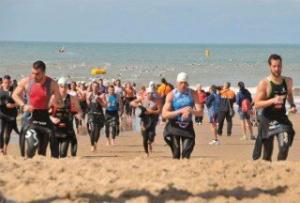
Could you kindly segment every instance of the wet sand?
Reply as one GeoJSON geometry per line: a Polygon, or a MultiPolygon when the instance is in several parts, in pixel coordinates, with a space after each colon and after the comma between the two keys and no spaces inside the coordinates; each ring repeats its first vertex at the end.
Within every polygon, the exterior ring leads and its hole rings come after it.
{"type": "MultiPolygon", "coordinates": [[[[25,160],[19,157],[19,152],[16,144],[10,144],[9,149],[9,156],[0,157],[0,191],[6,199],[18,202],[104,202],[172,202],[176,201],[183,202],[236,202],[240,201],[247,202],[298,202],[300,198],[300,146],[300,140],[296,134],[287,162],[276,162],[277,148],[276,142],[273,157],[274,162],[270,163],[260,161],[252,162],[251,158],[254,141],[240,141],[241,132],[239,122],[235,118],[232,137],[221,136],[221,145],[217,146],[207,145],[211,138],[207,119],[202,126],[195,126],[197,136],[195,149],[190,160],[172,160],[170,151],[163,141],[162,136],[163,124],[157,127],[157,135],[153,152],[150,158],[145,157],[142,146],[142,138],[138,132],[122,132],[115,146],[105,146],[106,140],[102,132],[97,152],[90,152],[89,136],[83,135],[78,135],[79,146],[77,158],[70,158],[57,160],[37,156],[31,160],[25,160]]],[[[300,114],[291,117],[297,133],[299,132],[300,114]]]]}

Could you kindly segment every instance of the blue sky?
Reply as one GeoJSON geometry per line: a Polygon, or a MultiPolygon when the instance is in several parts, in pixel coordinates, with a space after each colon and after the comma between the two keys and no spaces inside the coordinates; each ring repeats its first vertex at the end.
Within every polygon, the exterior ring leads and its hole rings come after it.
{"type": "Polygon", "coordinates": [[[0,0],[0,40],[33,41],[62,41],[85,42],[142,42],[151,43],[155,42],[164,43],[293,43],[300,44],[300,0],[0,0]]]}

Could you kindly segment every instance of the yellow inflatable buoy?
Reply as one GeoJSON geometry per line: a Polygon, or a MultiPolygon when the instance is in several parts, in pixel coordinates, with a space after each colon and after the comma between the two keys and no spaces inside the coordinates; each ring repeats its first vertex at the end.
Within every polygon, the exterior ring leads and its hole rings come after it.
{"type": "Polygon", "coordinates": [[[209,58],[211,54],[209,49],[205,49],[204,54],[206,58],[209,58]]]}
{"type": "Polygon", "coordinates": [[[106,74],[106,69],[105,69],[101,67],[96,67],[91,70],[91,75],[95,75],[106,74]]]}

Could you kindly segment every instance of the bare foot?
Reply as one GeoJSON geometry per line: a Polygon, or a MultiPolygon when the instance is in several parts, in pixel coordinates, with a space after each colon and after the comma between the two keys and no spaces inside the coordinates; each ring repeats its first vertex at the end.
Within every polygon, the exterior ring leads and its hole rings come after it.
{"type": "Polygon", "coordinates": [[[92,145],[90,151],[93,152],[95,151],[95,147],[93,146],[92,145]]]}
{"type": "Polygon", "coordinates": [[[112,140],[111,144],[114,145],[115,145],[115,139],[112,139],[112,140]]]}
{"type": "Polygon", "coordinates": [[[108,139],[106,145],[109,146],[111,145],[110,139],[109,141],[108,139]]]}

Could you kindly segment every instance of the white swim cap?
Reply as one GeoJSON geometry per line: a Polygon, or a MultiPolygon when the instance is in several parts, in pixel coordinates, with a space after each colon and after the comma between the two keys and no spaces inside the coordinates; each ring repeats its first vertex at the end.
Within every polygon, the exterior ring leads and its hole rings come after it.
{"type": "Polygon", "coordinates": [[[68,78],[64,77],[60,77],[57,83],[59,84],[57,85],[65,85],[69,84],[69,82],[68,78]]]}
{"type": "Polygon", "coordinates": [[[155,88],[149,87],[146,89],[146,93],[154,93],[155,92],[154,89],[155,88]]]}
{"type": "Polygon", "coordinates": [[[182,72],[178,74],[177,77],[176,81],[179,82],[188,82],[188,75],[184,72],[182,72]]]}
{"type": "Polygon", "coordinates": [[[152,81],[150,81],[149,84],[148,88],[149,87],[150,88],[154,88],[155,87],[155,83],[152,81]]]}

